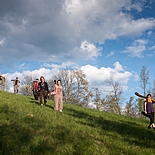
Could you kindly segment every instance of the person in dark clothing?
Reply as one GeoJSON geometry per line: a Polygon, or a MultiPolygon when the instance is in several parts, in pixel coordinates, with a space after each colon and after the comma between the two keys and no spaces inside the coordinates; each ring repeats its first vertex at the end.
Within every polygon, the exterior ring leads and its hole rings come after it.
{"type": "Polygon", "coordinates": [[[41,83],[40,81],[38,85],[38,89],[40,92],[40,104],[43,105],[42,99],[42,95],[44,98],[44,105],[46,105],[47,99],[47,94],[49,97],[49,91],[47,82],[45,82],[45,79],[42,75],[40,78],[41,83]]]}
{"type": "Polygon", "coordinates": [[[33,92],[33,94],[35,99],[38,100],[38,94],[39,96],[38,89],[38,85],[39,79],[36,79],[36,81],[32,81],[32,85],[31,89],[33,92]]]}
{"type": "Polygon", "coordinates": [[[155,100],[151,99],[151,94],[148,94],[147,97],[148,98],[144,100],[144,105],[145,115],[150,118],[150,123],[148,127],[149,128],[153,127],[153,129],[155,129],[154,120],[154,113],[155,111],[153,106],[153,102],[155,102],[155,100]]]}

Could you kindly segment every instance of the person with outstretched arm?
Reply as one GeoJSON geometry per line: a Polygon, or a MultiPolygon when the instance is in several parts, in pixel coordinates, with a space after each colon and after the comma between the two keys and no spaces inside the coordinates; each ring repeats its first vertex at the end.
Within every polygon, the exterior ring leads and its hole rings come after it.
{"type": "Polygon", "coordinates": [[[10,81],[13,81],[14,90],[14,94],[18,94],[18,89],[20,85],[20,80],[19,82],[18,77],[15,77],[17,78],[10,81]]]}
{"type": "Polygon", "coordinates": [[[155,102],[155,100],[151,99],[151,94],[148,94],[146,99],[144,101],[144,107],[145,115],[147,115],[149,117],[150,121],[150,123],[148,127],[149,128],[153,127],[153,129],[155,129],[154,120],[154,115],[155,111],[153,106],[153,102],[155,102]]]}
{"type": "Polygon", "coordinates": [[[42,105],[43,107],[42,96],[44,97],[44,105],[46,105],[47,101],[47,96],[49,96],[49,91],[47,82],[45,82],[45,78],[42,76],[40,78],[41,83],[40,81],[38,85],[38,89],[40,92],[40,105],[42,105]]]}

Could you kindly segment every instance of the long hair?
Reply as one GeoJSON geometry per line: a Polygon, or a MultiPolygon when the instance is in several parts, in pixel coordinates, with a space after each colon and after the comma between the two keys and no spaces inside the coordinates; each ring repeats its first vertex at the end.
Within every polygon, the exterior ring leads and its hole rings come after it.
{"type": "Polygon", "coordinates": [[[44,80],[45,83],[45,79],[42,75],[40,78],[41,83],[42,81],[42,77],[44,80]]]}

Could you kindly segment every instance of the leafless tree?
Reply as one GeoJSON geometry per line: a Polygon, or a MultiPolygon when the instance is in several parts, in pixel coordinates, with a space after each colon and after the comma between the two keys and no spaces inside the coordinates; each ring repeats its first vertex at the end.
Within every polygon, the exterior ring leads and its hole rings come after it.
{"type": "Polygon", "coordinates": [[[142,66],[142,68],[140,74],[140,81],[141,85],[140,85],[143,90],[144,96],[146,96],[146,87],[148,83],[149,85],[149,71],[148,71],[146,66],[142,66]]]}
{"type": "Polygon", "coordinates": [[[106,103],[108,106],[108,111],[113,113],[120,114],[121,114],[122,101],[123,99],[121,95],[122,95],[123,91],[123,86],[122,86],[117,82],[113,80],[113,77],[111,77],[109,81],[108,79],[106,82],[110,87],[111,85],[111,90],[108,91],[108,93],[110,94],[106,95],[106,103]]]}
{"type": "Polygon", "coordinates": [[[23,80],[22,79],[21,84],[19,88],[19,93],[21,93],[23,95],[28,96],[32,96],[33,94],[32,90],[31,89],[31,83],[33,79],[32,76],[25,76],[23,80]]]}

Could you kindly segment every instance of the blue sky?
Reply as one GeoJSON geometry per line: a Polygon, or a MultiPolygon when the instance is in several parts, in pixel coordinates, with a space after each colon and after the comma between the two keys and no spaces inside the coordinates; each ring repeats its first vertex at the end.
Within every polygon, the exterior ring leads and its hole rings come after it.
{"type": "Polygon", "coordinates": [[[0,71],[8,80],[11,93],[13,90],[10,80],[17,76],[22,80],[23,77],[27,75],[31,75],[35,77],[45,76],[47,80],[57,73],[60,69],[67,68],[71,68],[76,69],[81,68],[87,76],[87,78],[90,84],[90,88],[94,87],[98,87],[104,94],[104,90],[108,89],[104,82],[112,77],[122,85],[124,86],[124,98],[128,101],[131,95],[132,97],[135,91],[142,93],[143,91],[138,87],[140,86],[139,77],[142,66],[147,66],[150,76],[150,82],[153,84],[155,73],[155,41],[154,43],[155,37],[155,0],[84,0],[62,0],[58,1],[50,0],[22,0],[24,1],[16,0],[0,1],[0,71]]]}

